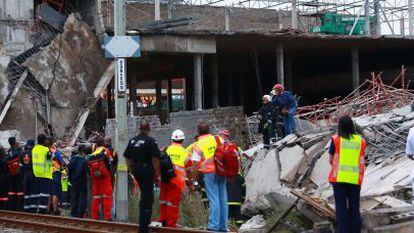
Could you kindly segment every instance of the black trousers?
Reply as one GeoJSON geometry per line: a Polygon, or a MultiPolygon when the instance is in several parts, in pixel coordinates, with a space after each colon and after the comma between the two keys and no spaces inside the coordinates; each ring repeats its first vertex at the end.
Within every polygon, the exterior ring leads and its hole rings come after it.
{"type": "Polygon", "coordinates": [[[23,177],[22,173],[20,173],[14,176],[9,176],[8,183],[9,181],[8,188],[9,206],[9,210],[19,211],[23,210],[24,197],[23,186],[23,177]]]}
{"type": "Polygon", "coordinates": [[[360,201],[360,191],[361,189],[359,185],[356,185],[344,183],[332,183],[333,187],[335,203],[336,214],[337,224],[337,233],[360,233],[361,231],[360,201]]]}
{"type": "Polygon", "coordinates": [[[140,187],[141,193],[141,197],[139,207],[140,211],[139,220],[139,233],[145,233],[149,232],[149,227],[147,226],[151,223],[152,207],[154,200],[154,181],[153,176],[152,165],[146,164],[136,164],[134,170],[134,176],[138,183],[140,187]]]}
{"type": "Polygon", "coordinates": [[[0,176],[0,210],[5,210],[8,208],[9,202],[9,198],[7,192],[8,194],[8,185],[7,176],[6,176],[2,174],[0,176]]]}
{"type": "Polygon", "coordinates": [[[275,134],[275,128],[273,124],[269,124],[267,127],[262,130],[263,136],[263,143],[265,147],[270,145],[270,140],[276,137],[275,134]]]}
{"type": "Polygon", "coordinates": [[[25,171],[24,173],[23,184],[24,194],[25,192],[24,201],[24,211],[33,213],[37,211],[36,197],[35,196],[36,192],[35,177],[32,171],[25,171]]]}
{"type": "Polygon", "coordinates": [[[242,225],[243,223],[242,217],[241,214],[241,205],[228,205],[228,211],[229,209],[228,216],[229,220],[233,221],[236,225],[242,225]]]}
{"type": "Polygon", "coordinates": [[[87,190],[86,183],[83,185],[72,185],[70,189],[70,197],[71,209],[70,213],[71,217],[83,218],[86,212],[87,204],[87,190]]]}

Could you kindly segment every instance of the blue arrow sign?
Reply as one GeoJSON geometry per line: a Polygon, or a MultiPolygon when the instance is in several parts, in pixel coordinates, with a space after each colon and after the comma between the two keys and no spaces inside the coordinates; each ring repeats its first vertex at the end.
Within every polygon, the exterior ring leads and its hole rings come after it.
{"type": "Polygon", "coordinates": [[[116,36],[112,37],[104,37],[105,58],[121,58],[136,57],[140,57],[141,55],[140,37],[138,36],[116,36]]]}

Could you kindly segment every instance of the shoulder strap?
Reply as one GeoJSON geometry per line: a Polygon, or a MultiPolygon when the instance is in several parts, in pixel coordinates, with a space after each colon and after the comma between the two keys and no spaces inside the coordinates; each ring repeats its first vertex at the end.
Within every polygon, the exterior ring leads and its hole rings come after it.
{"type": "Polygon", "coordinates": [[[214,137],[218,147],[219,146],[222,144],[220,140],[219,136],[215,135],[214,137]]]}

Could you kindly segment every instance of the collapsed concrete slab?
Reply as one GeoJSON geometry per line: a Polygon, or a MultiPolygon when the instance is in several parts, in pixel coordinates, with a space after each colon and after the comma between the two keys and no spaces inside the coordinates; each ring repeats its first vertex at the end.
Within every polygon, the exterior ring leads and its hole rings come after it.
{"type": "Polygon", "coordinates": [[[292,182],[294,179],[296,174],[299,169],[304,157],[304,152],[303,148],[298,145],[297,145],[293,147],[288,147],[278,153],[278,157],[281,165],[280,178],[283,181],[288,182],[292,182]]]}
{"type": "MultiPolygon", "coordinates": [[[[64,32],[56,38],[47,46],[37,53],[28,58],[24,64],[28,71],[47,93],[50,98],[50,117],[49,121],[52,127],[54,134],[59,138],[63,137],[67,131],[69,131],[82,108],[90,102],[90,99],[95,99],[94,90],[108,66],[109,62],[104,59],[101,46],[94,33],[87,24],[83,22],[74,15],[70,15],[64,26],[64,32]]],[[[3,122],[0,127],[1,130],[16,129],[21,132],[22,139],[32,138],[35,134],[34,125],[39,125],[37,132],[44,132],[47,128],[47,120],[40,109],[37,113],[34,109],[34,102],[25,90],[21,90],[18,94],[3,122]],[[33,122],[39,116],[39,122],[35,123],[33,122]]],[[[39,108],[45,107],[40,103],[39,108]]]]}

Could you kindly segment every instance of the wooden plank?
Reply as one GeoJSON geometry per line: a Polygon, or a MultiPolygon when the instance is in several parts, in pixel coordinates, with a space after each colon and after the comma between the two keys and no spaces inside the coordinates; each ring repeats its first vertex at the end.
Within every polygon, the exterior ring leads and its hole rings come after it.
{"type": "Polygon", "coordinates": [[[306,204],[307,204],[311,206],[317,210],[317,214],[321,214],[322,217],[326,217],[335,221],[336,217],[334,210],[332,209],[324,203],[317,200],[316,200],[308,195],[297,190],[291,190],[291,193],[296,196],[304,200],[306,204]]]}

